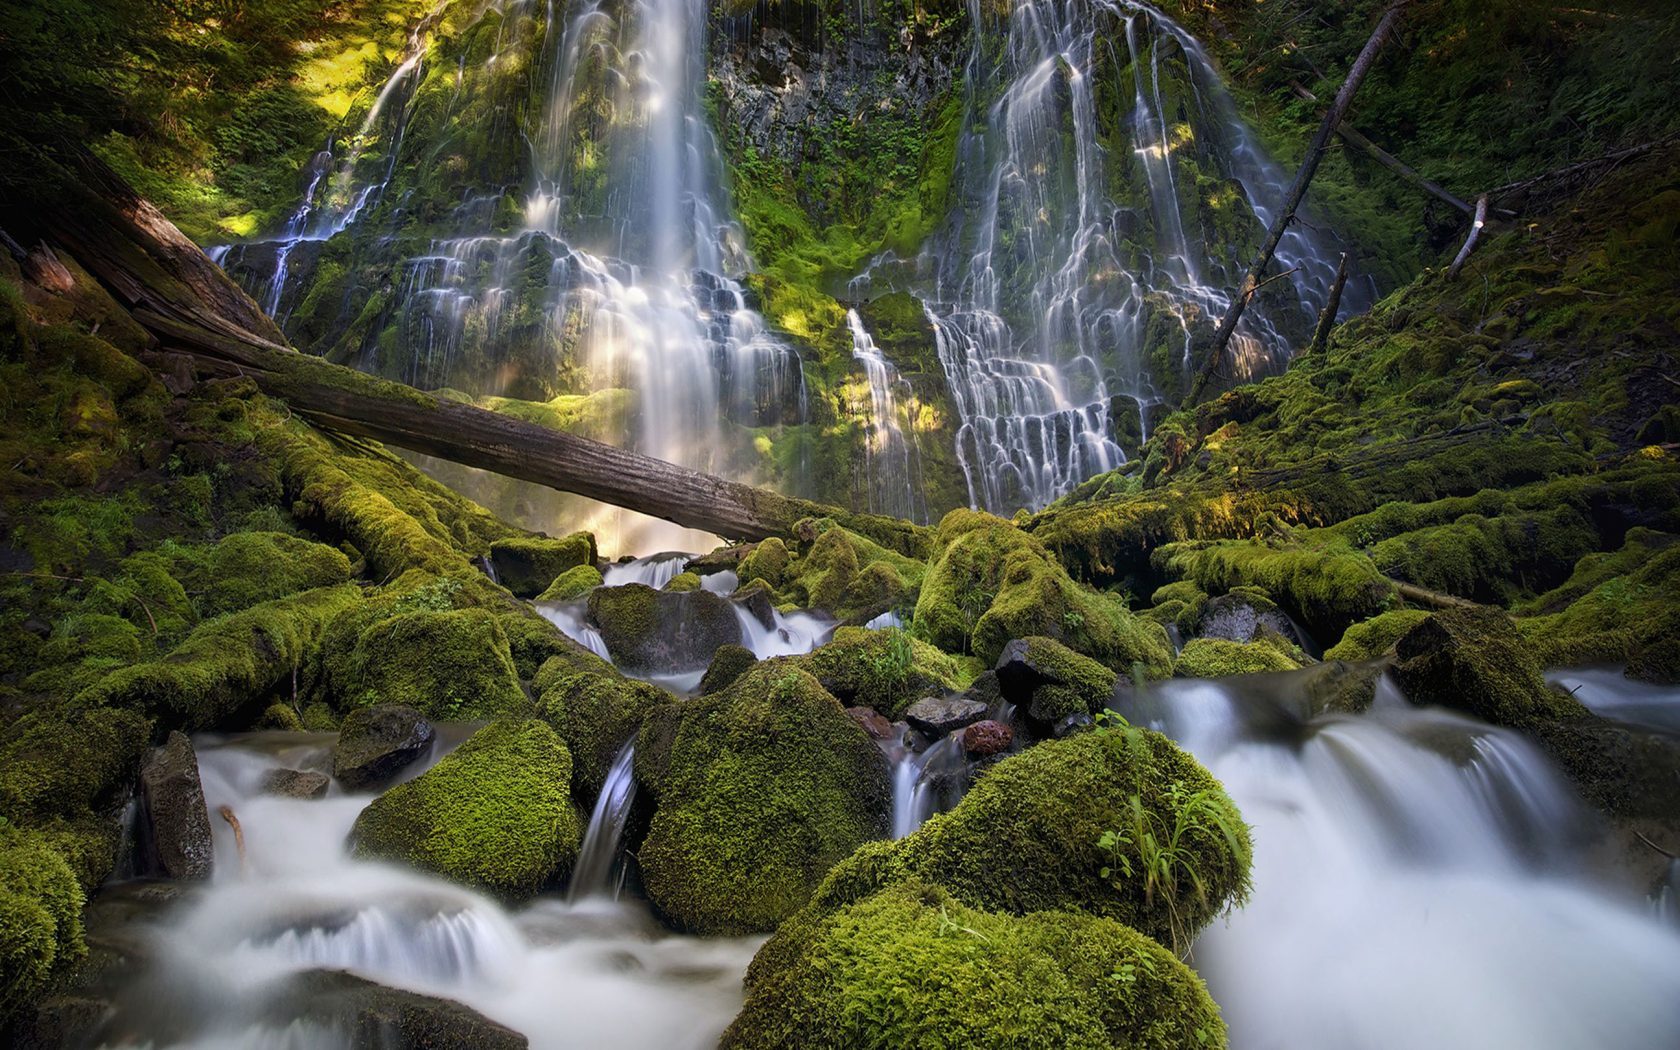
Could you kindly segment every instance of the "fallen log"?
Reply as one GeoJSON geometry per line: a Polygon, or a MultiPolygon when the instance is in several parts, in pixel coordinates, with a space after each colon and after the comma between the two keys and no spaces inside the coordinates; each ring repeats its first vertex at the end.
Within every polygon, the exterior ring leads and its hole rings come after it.
{"type": "Polygon", "coordinates": [[[1472,223],[1465,242],[1449,267],[1447,275],[1449,280],[1456,278],[1475,247],[1486,222],[1489,198],[1485,194],[1478,198],[1472,223]]]}
{"type": "Polygon", "coordinates": [[[1357,91],[1395,27],[1408,0],[1395,0],[1387,8],[1354,63],[1310,144],[1293,184],[1219,326],[1207,356],[1194,378],[1185,405],[1192,406],[1198,402],[1204,389],[1225,356],[1226,348],[1250,299],[1262,281],[1262,276],[1286,230],[1292,222],[1328,146],[1328,140],[1347,112],[1357,91]]]}
{"type": "MultiPolygon", "coordinates": [[[[1466,214],[1472,211],[1471,205],[1433,181],[1425,177],[1371,140],[1356,128],[1344,120],[1336,125],[1335,132],[1346,144],[1359,150],[1393,172],[1408,184],[1466,214]]],[[[1307,101],[1318,102],[1317,96],[1298,82],[1291,81],[1290,86],[1295,95],[1307,101]]]]}

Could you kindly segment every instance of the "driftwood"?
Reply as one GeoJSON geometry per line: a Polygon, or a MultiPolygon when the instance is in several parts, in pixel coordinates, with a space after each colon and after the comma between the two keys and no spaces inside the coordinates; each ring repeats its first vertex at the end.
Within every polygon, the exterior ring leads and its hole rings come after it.
{"type": "MultiPolygon", "coordinates": [[[[1472,212],[1472,206],[1437,183],[1425,177],[1371,140],[1345,120],[1336,124],[1335,133],[1348,145],[1359,150],[1393,172],[1408,184],[1466,214],[1472,212]]],[[[1291,81],[1290,87],[1297,96],[1307,101],[1318,102],[1317,96],[1298,82],[1291,81]]]]}
{"type": "Polygon", "coordinates": [[[1447,275],[1449,279],[1456,279],[1462,268],[1472,252],[1486,223],[1489,197],[1485,194],[1479,197],[1471,226],[1465,242],[1449,267],[1447,275]]]}
{"type": "Polygon", "coordinates": [[[1438,609],[1448,609],[1474,607],[1477,603],[1448,594],[1431,590],[1389,577],[1389,582],[1396,586],[1396,592],[1403,598],[1416,604],[1438,609]]]}
{"type": "Polygon", "coordinates": [[[1309,352],[1315,354],[1322,353],[1325,349],[1338,312],[1342,295],[1348,274],[1348,265],[1349,253],[1345,251],[1340,256],[1336,278],[1332,285],[1326,305],[1320,315],[1310,347],[1309,352]]]}
{"type": "Polygon", "coordinates": [[[219,814],[231,828],[235,838],[236,849],[242,875],[248,871],[248,861],[245,841],[241,824],[235,813],[230,806],[224,804],[218,809],[219,814]]]}
{"type": "Polygon", "coordinates": [[[1386,10],[1355,62],[1308,148],[1302,164],[1275,220],[1216,331],[1212,345],[1191,386],[1187,404],[1195,404],[1224,357],[1227,346],[1254,290],[1260,285],[1263,273],[1288,227],[1292,222],[1327,148],[1329,139],[1346,114],[1356,93],[1394,29],[1408,0],[1396,0],[1386,10]]]}

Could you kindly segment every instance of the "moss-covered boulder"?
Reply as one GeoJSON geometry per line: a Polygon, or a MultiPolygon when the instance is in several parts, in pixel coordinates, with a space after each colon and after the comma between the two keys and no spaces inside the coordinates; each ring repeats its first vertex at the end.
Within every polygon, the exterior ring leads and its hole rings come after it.
{"type": "Polygon", "coordinates": [[[873,1050],[919,1047],[1169,1050],[1225,1046],[1225,1027],[1201,979],[1161,945],[1115,921],[1079,913],[1043,912],[1018,918],[971,908],[934,883],[911,879],[823,916],[802,950],[774,967],[755,967],[743,1010],[724,1036],[722,1047],[739,1050],[791,1047],[873,1050]]]}
{"type": "Polygon", "coordinates": [[[115,803],[131,784],[148,742],[153,722],[140,714],[129,710],[96,708],[77,711],[40,709],[24,715],[6,728],[4,742],[0,744],[0,817],[15,823],[40,823],[56,817],[74,817],[115,803]]]}
{"type": "Polygon", "coordinates": [[[751,667],[758,659],[754,652],[740,645],[724,645],[717,649],[699,684],[699,694],[706,695],[719,692],[728,687],[751,667]]]}
{"type": "Polygon", "coordinates": [[[769,537],[758,544],[740,560],[738,571],[739,582],[743,585],[756,581],[761,581],[773,590],[782,586],[784,575],[792,558],[781,537],[769,537]]]}
{"type": "Polygon", "coordinates": [[[573,866],[580,844],[582,824],[570,798],[571,759],[564,743],[544,721],[533,720],[491,722],[421,777],[397,786],[375,799],[358,817],[352,832],[355,853],[361,857],[402,862],[510,899],[522,899],[558,882],[573,866]]]}
{"type": "Polygon", "coordinates": [[[499,582],[519,597],[530,598],[539,595],[563,573],[578,566],[594,566],[598,556],[594,536],[587,531],[556,539],[543,536],[533,536],[499,539],[490,544],[489,556],[499,582]]]}
{"type": "Polygon", "coordinates": [[[1000,655],[995,670],[1002,696],[1040,726],[1051,726],[1072,714],[1096,714],[1105,708],[1113,697],[1118,676],[1107,667],[1066,647],[1053,639],[1038,636],[1009,642],[1000,655]]]}
{"type": "Polygon", "coordinates": [[[177,573],[189,593],[197,594],[200,613],[208,618],[307,590],[347,582],[353,573],[349,559],[338,549],[281,532],[234,532],[206,551],[187,554],[184,548],[178,548],[177,573]]]}
{"type": "Polygon", "coordinates": [[[338,701],[343,706],[395,704],[411,706],[433,720],[470,719],[522,712],[529,708],[501,619],[484,609],[462,609],[437,612],[424,610],[396,615],[373,624],[361,632],[350,660],[351,672],[340,675],[338,701]]]}
{"type": "Polygon", "coordinates": [[[1247,674],[1294,670],[1303,665],[1270,641],[1239,642],[1215,638],[1198,638],[1187,643],[1175,661],[1174,676],[1184,678],[1218,678],[1247,674]]]}
{"type": "Polygon", "coordinates": [[[602,574],[594,564],[576,566],[559,574],[537,598],[538,601],[558,602],[574,600],[603,585],[604,581],[602,574]]]}
{"type": "Polygon", "coordinates": [[[683,571],[672,577],[661,589],[666,592],[679,593],[694,591],[700,589],[702,585],[700,576],[694,572],[683,571]]]}
{"type": "Polygon", "coordinates": [[[85,952],[81,920],[84,892],[66,859],[39,833],[0,823],[0,1027],[17,1011],[45,989],[58,968],[79,958],[85,952]]]}
{"type": "Polygon", "coordinates": [[[1210,594],[1222,594],[1243,587],[1261,588],[1321,638],[1339,637],[1347,626],[1387,610],[1394,603],[1395,587],[1367,556],[1340,542],[1317,545],[1273,545],[1257,541],[1194,541],[1164,546],[1154,559],[1171,573],[1185,577],[1210,594]]]}
{"type": "MultiPolygon", "coordinates": [[[[796,524],[795,531],[805,545],[802,555],[784,568],[782,591],[803,607],[822,609],[842,619],[860,619],[909,603],[924,577],[925,564],[881,545],[827,518],[805,519],[796,524]]],[[[742,565],[756,572],[761,562],[773,564],[777,557],[775,547],[770,547],[761,558],[749,556],[753,566],[742,565]]]]}
{"type": "Polygon", "coordinates": [[[637,740],[637,774],[657,802],[647,837],[638,851],[649,896],[662,913],[681,928],[712,935],[768,931],[804,904],[831,866],[865,842],[885,835],[890,788],[885,760],[873,741],[816,679],[785,659],[757,663],[724,691],[690,701],[669,703],[654,713],[637,740]]]}
{"type": "Polygon", "coordinates": [[[1390,653],[1400,638],[1428,617],[1428,611],[1416,609],[1399,609],[1382,613],[1370,619],[1349,626],[1337,644],[1324,652],[1325,660],[1359,661],[1374,659],[1390,653]]]}
{"type": "Polygon", "coordinates": [[[1497,725],[1524,727],[1543,720],[1583,717],[1587,711],[1568,693],[1550,687],[1541,677],[1541,668],[1508,615],[1489,607],[1469,607],[1435,612],[1400,638],[1396,645],[1395,679],[1411,703],[1440,705],[1463,711],[1497,725]]]}
{"type": "Polygon", "coordinates": [[[839,627],[828,642],[799,660],[802,667],[820,681],[823,687],[847,705],[867,706],[894,720],[900,718],[905,708],[920,697],[960,690],[974,677],[974,669],[900,628],[872,630],[859,627],[839,627]]]}
{"type": "Polygon", "coordinates": [[[1630,675],[1658,682],[1680,681],[1680,664],[1675,663],[1674,640],[1680,637],[1680,603],[1673,599],[1680,590],[1680,535],[1642,528],[1630,530],[1620,551],[1582,557],[1568,581],[1519,610],[1526,614],[1518,628],[1531,643],[1542,666],[1580,666],[1593,663],[1628,663],[1630,675]]]}
{"type": "Polygon", "coordinates": [[[993,663],[1009,640],[1037,635],[1054,639],[1128,674],[1137,663],[1152,677],[1165,677],[1171,670],[1171,649],[1162,626],[1129,613],[1118,600],[1078,585],[1038,540],[998,517],[960,509],[947,515],[937,531],[941,551],[923,582],[915,614],[918,631],[941,648],[954,652],[970,652],[993,663]]]}
{"type": "Polygon", "coordinates": [[[599,630],[615,663],[628,671],[665,672],[704,669],[720,646],[742,642],[740,622],[733,604],[725,597],[702,590],[672,593],[637,584],[597,589],[589,594],[588,607],[590,618],[599,630]]]}
{"type": "Polygon", "coordinates": [[[533,685],[538,692],[538,712],[564,739],[572,758],[574,795],[582,801],[596,797],[619,749],[632,738],[649,711],[671,698],[655,686],[622,676],[609,665],[585,653],[585,657],[556,657],[544,665],[533,685]]]}

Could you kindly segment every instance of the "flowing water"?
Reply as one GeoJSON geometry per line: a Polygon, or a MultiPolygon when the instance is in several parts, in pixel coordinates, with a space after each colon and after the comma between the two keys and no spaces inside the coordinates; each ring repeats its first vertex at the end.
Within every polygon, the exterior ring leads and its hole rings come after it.
{"type": "MultiPolygon", "coordinates": [[[[123,1047],[351,1046],[351,1035],[311,1012],[311,1001],[287,995],[287,981],[309,970],[342,969],[392,987],[454,999],[530,1036],[532,1047],[709,1047],[739,1007],[741,974],[759,942],[755,939],[703,939],[675,936],[660,928],[641,903],[612,900],[609,885],[591,871],[587,893],[572,902],[543,897],[516,912],[467,889],[415,872],[353,859],[344,846],[352,824],[372,795],[344,795],[335,786],[324,799],[309,801],[263,795],[260,786],[265,772],[279,767],[325,767],[332,736],[262,733],[224,740],[202,737],[196,741],[209,811],[228,805],[241,822],[248,855],[242,867],[227,826],[217,820],[214,879],[157,909],[130,931],[145,963],[120,996],[104,1043],[123,1047]]],[[[628,789],[612,778],[587,834],[591,844],[605,843],[621,829],[628,789]]],[[[445,749],[408,771],[415,776],[445,749]]],[[[601,854],[585,849],[585,861],[593,866],[601,854]]]]}
{"type": "Polygon", "coordinates": [[[619,854],[622,838],[636,794],[634,775],[634,740],[624,745],[609,770],[591,816],[572,877],[568,898],[573,903],[592,896],[605,896],[618,899],[621,884],[614,874],[622,873],[619,854]]]}
{"type": "Polygon", "coordinates": [[[1259,676],[1222,683],[1191,681],[1158,685],[1123,710],[1135,723],[1156,725],[1183,743],[1222,781],[1253,828],[1255,855],[1253,896],[1245,906],[1206,929],[1193,954],[1231,1028],[1233,1046],[1248,1048],[1524,1048],[1665,1047],[1680,1044],[1680,930],[1655,921],[1643,887],[1622,887],[1587,869],[1580,859],[1598,829],[1594,818],[1541,755],[1523,737],[1436,710],[1411,709],[1387,686],[1367,716],[1316,714],[1306,710],[1291,676],[1259,676]]]}
{"type": "Polygon", "coordinates": [[[920,456],[913,429],[907,437],[900,410],[899,395],[911,396],[911,388],[877,347],[856,309],[847,310],[847,321],[852,340],[852,355],[864,370],[870,394],[871,424],[865,439],[866,463],[864,482],[868,488],[868,510],[925,524],[929,518],[922,480],[920,456]]]}

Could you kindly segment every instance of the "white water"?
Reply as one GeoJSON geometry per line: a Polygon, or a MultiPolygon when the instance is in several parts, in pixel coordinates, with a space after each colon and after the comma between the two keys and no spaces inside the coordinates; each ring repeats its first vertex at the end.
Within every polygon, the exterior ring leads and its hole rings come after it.
{"type": "Polygon", "coordinates": [[[620,886],[614,876],[621,839],[636,795],[634,775],[634,740],[624,744],[607,774],[587,827],[569,890],[568,900],[575,903],[591,896],[618,898],[620,886]]]}
{"type": "Polygon", "coordinates": [[[863,366],[870,393],[870,427],[865,439],[866,463],[864,482],[867,487],[868,510],[925,524],[929,516],[922,486],[920,459],[913,432],[907,437],[901,422],[898,395],[912,395],[909,385],[881,353],[856,310],[847,310],[847,320],[852,340],[852,357],[863,366]]]}
{"type": "Polygon", "coordinates": [[[1617,668],[1588,668],[1552,672],[1547,675],[1548,680],[1564,686],[1587,708],[1600,716],[1638,728],[1680,734],[1680,686],[1661,686],[1627,679],[1617,668]]]}
{"type": "Polygon", "coordinates": [[[1680,1046],[1680,932],[1656,922],[1640,892],[1599,882],[1575,863],[1593,820],[1536,750],[1519,736],[1434,710],[1414,710],[1391,701],[1363,717],[1305,715],[1296,697],[1202,681],[1158,685],[1128,716],[1160,726],[1187,746],[1220,778],[1255,830],[1254,892],[1249,904],[1204,932],[1193,953],[1240,1047],[1410,1050],[1499,1047],[1557,1050],[1680,1046]]]}
{"type": "Polygon", "coordinates": [[[928,818],[957,804],[968,787],[967,760],[961,743],[962,733],[958,731],[942,738],[922,752],[917,753],[900,741],[883,744],[891,765],[893,778],[890,817],[891,837],[895,839],[906,837],[916,831],[928,818]]]}
{"type": "Polygon", "coordinates": [[[784,613],[778,610],[772,610],[772,625],[766,626],[743,606],[736,604],[736,613],[741,625],[742,645],[750,650],[761,660],[782,656],[804,655],[830,640],[837,623],[825,616],[803,611],[784,613]]]}
{"type": "Polygon", "coordinates": [[[229,804],[243,825],[250,863],[242,875],[228,833],[217,819],[216,876],[144,933],[156,962],[130,986],[114,1024],[128,1046],[158,1045],[146,1032],[188,1032],[158,1039],[180,1046],[334,1046],[343,1035],[308,1020],[308,1002],[291,1004],[303,1017],[289,1026],[256,1019],[276,981],[311,968],[341,968],[390,986],[454,999],[524,1033],[536,1048],[710,1047],[739,1007],[741,976],[759,941],[670,936],[637,904],[594,897],[573,904],[547,897],[515,912],[475,893],[422,874],[351,859],[343,849],[350,826],[371,796],[332,795],[316,802],[259,796],[256,787],[266,770],[300,759],[294,747],[284,764],[271,748],[298,735],[257,734],[240,741],[198,741],[209,810],[229,804]]]}

